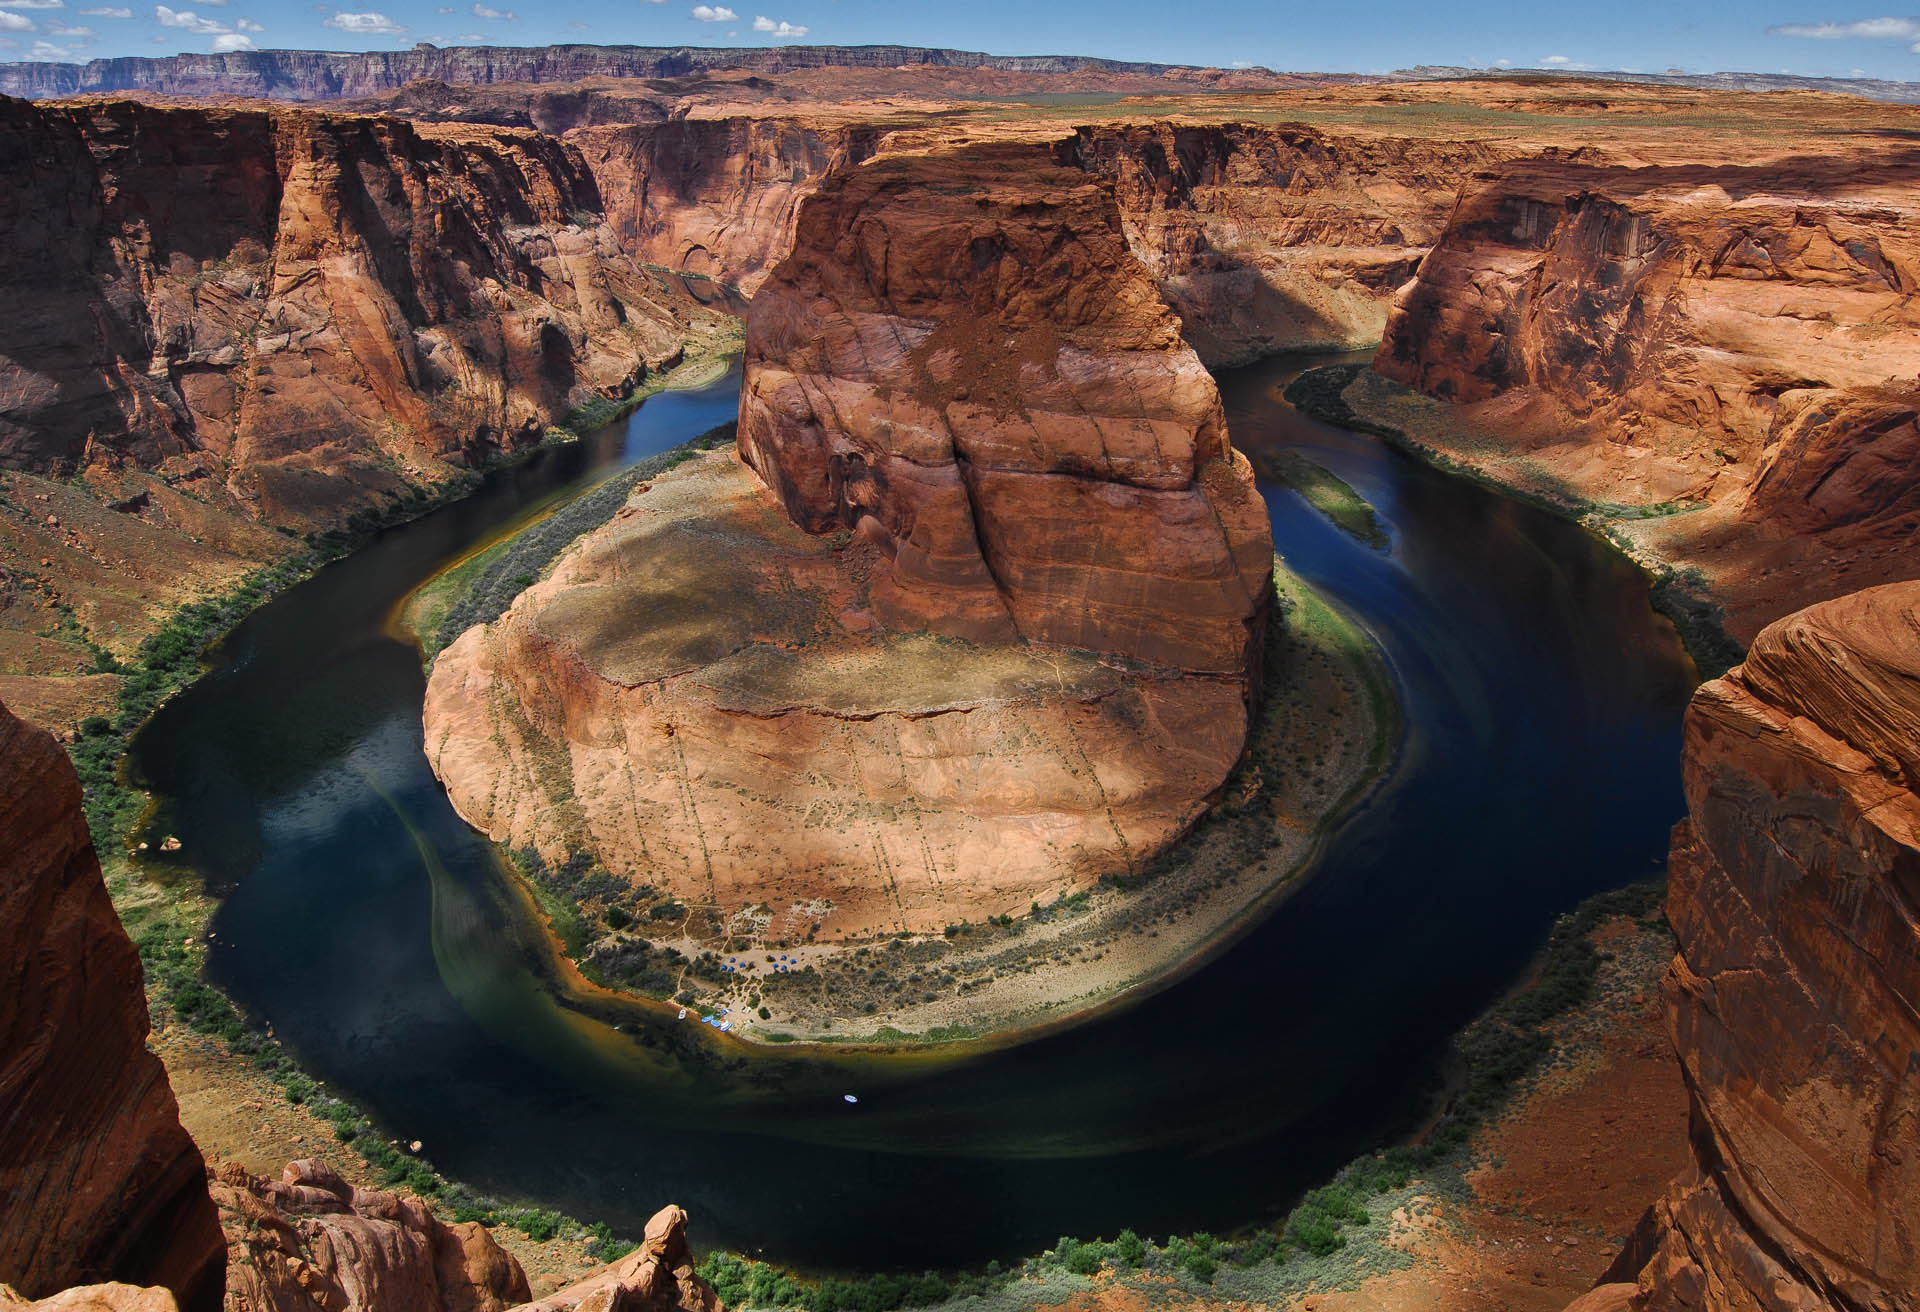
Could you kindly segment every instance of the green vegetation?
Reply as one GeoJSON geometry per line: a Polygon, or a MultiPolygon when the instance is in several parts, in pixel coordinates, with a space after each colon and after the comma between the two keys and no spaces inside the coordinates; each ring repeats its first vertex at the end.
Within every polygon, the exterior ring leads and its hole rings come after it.
{"type": "Polygon", "coordinates": [[[551,513],[424,584],[407,609],[429,661],[471,626],[496,620],[575,540],[610,520],[637,486],[703,453],[732,444],[736,425],[728,423],[710,430],[677,447],[631,466],[551,513]]]}
{"type": "Polygon", "coordinates": [[[1276,451],[1263,454],[1258,461],[1261,476],[1292,488],[1317,510],[1354,539],[1376,550],[1386,550],[1389,539],[1372,506],[1347,483],[1317,463],[1291,451],[1276,451]]]}
{"type": "Polygon", "coordinates": [[[1456,1038],[1448,1065],[1453,1072],[1450,1096],[1431,1130],[1417,1143],[1397,1146],[1354,1160],[1326,1184],[1306,1193],[1280,1223],[1225,1240],[1203,1231],[1154,1244],[1128,1229],[1112,1241],[1063,1238],[1050,1250],[1004,1271],[995,1263],[981,1272],[811,1282],[763,1263],[720,1251],[709,1255],[699,1269],[730,1308],[800,1309],[804,1312],[886,1312],[1003,1294],[1012,1306],[1032,1306],[1064,1279],[1083,1280],[1105,1273],[1124,1280],[1139,1273],[1173,1282],[1191,1292],[1267,1300],[1401,1261],[1383,1249],[1357,1265],[1343,1255],[1355,1236],[1373,1226],[1377,1215],[1412,1201],[1402,1195],[1418,1180],[1456,1182],[1473,1163],[1472,1138],[1506,1108],[1518,1088],[1554,1052],[1550,1024],[1593,999],[1603,958],[1590,937],[1611,918],[1627,915],[1649,929],[1663,924],[1664,882],[1647,882],[1599,895],[1558,919],[1534,965],[1529,986],[1492,1007],[1456,1038]]]}
{"type": "Polygon", "coordinates": [[[1724,628],[1724,611],[1712,598],[1709,578],[1699,569],[1645,564],[1633,543],[1609,526],[1611,521],[1644,520],[1685,513],[1699,507],[1670,502],[1631,507],[1612,503],[1595,503],[1566,490],[1551,494],[1509,484],[1410,437],[1400,429],[1365,419],[1354,410],[1343,394],[1368,366],[1362,363],[1344,363],[1308,370],[1287,387],[1284,398],[1303,412],[1341,428],[1373,435],[1435,466],[1490,487],[1505,496],[1576,522],[1605,538],[1649,575],[1651,605],[1672,623],[1703,679],[1716,678],[1744,658],[1744,648],[1724,628]]]}

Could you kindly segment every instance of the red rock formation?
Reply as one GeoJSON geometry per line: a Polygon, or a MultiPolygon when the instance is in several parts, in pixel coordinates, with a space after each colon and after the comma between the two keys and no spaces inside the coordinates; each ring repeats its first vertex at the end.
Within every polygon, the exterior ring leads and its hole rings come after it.
{"type": "Polygon", "coordinates": [[[515,1312],[724,1312],[714,1291],[695,1273],[685,1235],[686,1213],[677,1206],[668,1206],[649,1219],[642,1242],[631,1254],[575,1284],[515,1312]]]}
{"type": "Polygon", "coordinates": [[[1691,1089],[1696,1169],[1675,1184],[1656,1209],[1662,1241],[1640,1278],[1639,1308],[1888,1312],[1920,1305],[1920,914],[1920,582],[1869,589],[1788,617],[1763,630],[1744,665],[1700,690],[1687,716],[1685,777],[1691,817],[1676,833],[1668,911],[1680,945],[1667,985],[1671,1029],[1691,1089]]]}
{"type": "Polygon", "coordinates": [[[413,1196],[352,1187],[324,1162],[306,1160],[289,1163],[278,1182],[251,1176],[234,1163],[220,1167],[210,1186],[229,1244],[226,1312],[501,1312],[531,1298],[524,1272],[479,1223],[444,1224],[413,1196]]]}
{"type": "Polygon", "coordinates": [[[1442,399],[1468,403],[1503,397],[1505,418],[1532,404],[1550,443],[1576,428],[1600,472],[1581,475],[1584,492],[1627,500],[1736,499],[1741,516],[1777,532],[1811,532],[1868,520],[1911,522],[1920,505],[1920,480],[1913,472],[1920,322],[1912,294],[1920,282],[1920,207],[1914,199],[1920,167],[1901,159],[1794,158],[1752,166],[1605,167],[1562,156],[1513,164],[1482,174],[1465,189],[1444,235],[1396,306],[1375,366],[1380,372],[1442,399]]]}
{"type": "Polygon", "coordinates": [[[750,295],[791,248],[799,203],[828,171],[856,164],[871,155],[883,131],[878,126],[824,127],[793,119],[730,118],[721,120],[677,118],[661,123],[581,128],[567,134],[596,178],[610,224],[626,251],[648,263],[734,282],[750,295]]]}
{"type": "Polygon", "coordinates": [[[179,1305],[168,1290],[157,1286],[143,1287],[114,1282],[69,1288],[44,1299],[29,1301],[5,1285],[0,1283],[0,1309],[22,1312],[178,1312],[179,1305]]]}
{"type": "Polygon", "coordinates": [[[728,452],[688,464],[646,486],[610,523],[587,537],[494,623],[470,629],[436,658],[424,704],[426,752],[458,812],[497,841],[537,849],[555,865],[588,850],[613,873],[715,911],[739,935],[826,942],[883,932],[937,933],[953,922],[1014,913],[1142,863],[1190,827],[1238,760],[1246,733],[1243,678],[1124,668],[1083,655],[879,631],[872,593],[884,583],[886,558],[858,540],[834,545],[793,528],[768,490],[728,452]]]}
{"type": "Polygon", "coordinates": [[[0,326],[0,464],[56,474],[125,461],[191,480],[198,476],[269,523],[323,527],[352,510],[445,479],[473,457],[524,442],[590,394],[623,394],[650,368],[678,357],[692,304],[620,252],[579,154],[550,137],[470,127],[416,128],[398,120],[293,112],[161,108],[129,102],[42,107],[0,100],[0,154],[12,183],[0,200],[0,277],[13,311],[0,326]]]}
{"type": "Polygon", "coordinates": [[[1267,517],[1245,460],[1229,445],[1218,394],[1144,267],[1129,252],[1110,190],[1042,147],[992,146],[880,158],[833,178],[801,207],[795,249],[761,288],[750,313],[738,448],[807,531],[852,530],[881,545],[891,559],[874,595],[887,623],[993,641],[1017,636],[1195,670],[1246,675],[1256,664],[1272,553],[1267,517]]]}
{"type": "Polygon", "coordinates": [[[218,1306],[224,1258],[217,1219],[206,1192],[202,1157],[180,1124],[177,1106],[160,1061],[144,1047],[148,1021],[139,957],[113,911],[86,828],[79,782],[64,752],[51,737],[0,711],[0,959],[0,1241],[0,1280],[34,1298],[74,1285],[107,1280],[166,1286],[190,1311],[218,1306]]]}
{"type": "Polygon", "coordinates": [[[1480,143],[1334,136],[1299,126],[1178,126],[1163,122],[1147,125],[1080,128],[1073,151],[1079,165],[1112,180],[1130,247],[1150,270],[1181,319],[1185,338],[1209,365],[1233,364],[1278,350],[1359,348],[1380,341],[1392,298],[1443,230],[1462,176],[1499,158],[1499,148],[1480,143]]]}

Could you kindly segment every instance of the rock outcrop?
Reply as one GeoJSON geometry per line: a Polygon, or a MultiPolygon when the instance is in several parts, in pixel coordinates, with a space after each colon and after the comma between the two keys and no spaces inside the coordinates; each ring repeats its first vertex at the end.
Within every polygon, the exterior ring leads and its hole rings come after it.
{"type": "Polygon", "coordinates": [[[1111,190],[1042,147],[994,146],[883,157],[833,178],[802,206],[794,252],[774,271],[751,306],[738,449],[806,531],[858,533],[888,557],[873,596],[884,623],[999,643],[1017,637],[1215,674],[1246,676],[1256,666],[1273,552],[1267,515],[1246,462],[1230,445],[1217,390],[1146,270],[1129,252],[1111,190]]]}
{"type": "Polygon", "coordinates": [[[1236,364],[1277,350],[1356,349],[1380,341],[1394,293],[1407,281],[1444,228],[1462,178],[1500,158],[1500,148],[1482,143],[1331,135],[1299,126],[1161,124],[1081,127],[1072,146],[1077,164],[1112,181],[1130,247],[1149,269],[1182,321],[1184,336],[1208,365],[1236,364]]]}
{"type": "Polygon", "coordinates": [[[1872,166],[1820,156],[1754,166],[1605,167],[1568,159],[1526,161],[1485,173],[1465,189],[1444,235],[1394,309],[1375,368],[1432,395],[1465,404],[1505,397],[1507,419],[1533,404],[1544,421],[1568,419],[1595,451],[1588,483],[1644,500],[1741,498],[1746,515],[1784,532],[1807,532],[1920,510],[1920,480],[1903,471],[1920,442],[1914,427],[1920,316],[1911,303],[1920,279],[1914,188],[1920,165],[1897,157],[1872,166]]]}
{"type": "Polygon", "coordinates": [[[425,701],[426,752],[458,812],[497,841],[538,851],[556,867],[587,851],[619,877],[711,911],[734,934],[800,942],[904,931],[936,934],[951,923],[1014,913],[1138,865],[1190,826],[1236,762],[1246,734],[1243,678],[1118,668],[1086,654],[887,630],[874,599],[889,562],[870,542],[837,543],[796,530],[768,490],[729,453],[720,453],[645,485],[611,524],[589,536],[493,624],[470,629],[437,657],[425,701]]]}
{"type": "Polygon", "coordinates": [[[451,477],[456,467],[537,438],[547,424],[593,395],[622,395],[651,369],[678,358],[691,320],[711,313],[629,258],[602,219],[596,186],[576,150],[542,134],[307,112],[163,108],[128,102],[40,106],[0,100],[0,153],[11,184],[0,202],[0,277],[13,311],[0,327],[0,465],[63,476],[88,467],[136,466],[276,525],[313,529],[451,477]]]}
{"type": "Polygon", "coordinates": [[[30,1297],[49,1296],[70,1286],[108,1281],[165,1286],[189,1312],[218,1307],[225,1260],[218,1220],[206,1190],[203,1158],[185,1131],[161,1061],[143,1046],[149,1028],[139,956],[115,914],[86,827],[78,778],[59,743],[0,710],[0,956],[0,1241],[0,1281],[30,1297]]]}
{"type": "Polygon", "coordinates": [[[1680,945],[1667,985],[1671,1030],[1691,1089],[1696,1166],[1656,1206],[1660,1246],[1640,1275],[1639,1308],[1887,1312],[1920,1305],[1920,890],[1920,582],[1869,589],[1795,614],[1764,629],[1743,666],[1700,690],[1687,718],[1685,778],[1691,816],[1676,833],[1668,911],[1680,945]]]}
{"type": "Polygon", "coordinates": [[[568,134],[596,178],[609,224],[627,251],[652,264],[733,282],[751,296],[775,264],[792,248],[799,205],[828,172],[858,164],[873,153],[884,131],[877,126],[825,127],[794,119],[729,117],[724,119],[675,118],[664,123],[580,128],[568,134]]]}
{"type": "Polygon", "coordinates": [[[229,1244],[226,1312],[502,1312],[531,1298],[526,1275],[478,1222],[446,1224],[413,1196],[353,1187],[324,1161],[304,1160],[288,1164],[278,1181],[254,1177],[235,1164],[221,1166],[210,1185],[229,1244]]]}
{"type": "Polygon", "coordinates": [[[1109,188],[1046,148],[1021,145],[883,156],[833,178],[801,205],[796,247],[760,289],[751,311],[738,460],[714,455],[649,485],[492,625],[470,630],[438,657],[426,699],[427,752],[458,810],[493,837],[560,863],[586,850],[617,874],[708,910],[736,933],[827,942],[881,932],[937,932],[953,922],[1014,913],[1140,866],[1193,825],[1240,756],[1272,589],[1270,524],[1246,462],[1228,443],[1218,394],[1144,267],[1129,253],[1109,188]]]}

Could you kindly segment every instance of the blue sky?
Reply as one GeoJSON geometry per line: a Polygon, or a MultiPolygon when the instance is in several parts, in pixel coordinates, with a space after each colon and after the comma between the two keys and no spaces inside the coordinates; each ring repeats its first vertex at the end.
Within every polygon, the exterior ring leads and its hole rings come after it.
{"type": "Polygon", "coordinates": [[[414,43],[532,45],[569,41],[642,44],[767,45],[783,42],[938,45],[1005,53],[1075,53],[1193,64],[1253,63],[1294,70],[1386,71],[1419,63],[1706,71],[1729,69],[1920,80],[1920,17],[1786,0],[1731,7],[1722,0],[1616,0],[1598,5],[1433,4],[1430,0],[1357,0],[1342,6],[1215,0],[1198,5],[1152,0],[972,0],[923,4],[908,0],[532,0],[346,0],[345,6],[286,0],[0,0],[0,58],[86,59],[105,56],[255,48],[392,49],[414,43]]]}

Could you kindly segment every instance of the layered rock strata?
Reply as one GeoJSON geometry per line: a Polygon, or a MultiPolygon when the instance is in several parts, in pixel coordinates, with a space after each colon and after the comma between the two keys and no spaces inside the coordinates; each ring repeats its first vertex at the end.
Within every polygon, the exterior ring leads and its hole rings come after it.
{"type": "Polygon", "coordinates": [[[1465,189],[1444,235],[1397,303],[1375,368],[1441,399],[1471,404],[1500,396],[1555,404],[1615,463],[1645,462],[1648,496],[1744,497],[1749,513],[1791,533],[1916,510],[1916,479],[1897,475],[1920,437],[1913,429],[1920,316],[1910,302],[1920,279],[1913,166],[1890,160],[1868,170],[1842,159],[1802,158],[1749,167],[1604,167],[1572,161],[1528,161],[1485,173],[1465,189]]]}
{"type": "Polygon", "coordinates": [[[427,751],[460,813],[497,839],[560,860],[586,849],[618,874],[708,908],[733,932],[783,938],[937,931],[956,920],[1013,913],[1138,866],[1192,825],[1240,755],[1271,589],[1271,530],[1248,465],[1228,444],[1218,395],[1148,273],[1129,253],[1109,189],[1048,150],[1022,146],[879,158],[834,178],[801,205],[797,244],[753,301],[738,447],[745,463],[713,456],[652,483],[490,626],[469,631],[438,657],[426,702],[427,751]]]}
{"type": "Polygon", "coordinates": [[[456,466],[537,438],[548,423],[594,395],[622,396],[653,368],[678,358],[692,319],[710,316],[681,291],[635,264],[603,221],[594,180],[575,150],[548,136],[474,127],[415,127],[399,120],[299,112],[161,108],[129,102],[39,106],[0,100],[0,155],[11,183],[0,203],[0,278],[14,310],[0,327],[0,464],[64,476],[89,467],[156,469],[167,482],[279,526],[327,528],[350,512],[448,479],[456,466]]]}
{"type": "Polygon", "coordinates": [[[1695,1166],[1657,1205],[1660,1245],[1641,1275],[1636,1305],[1644,1309],[1894,1310],[1920,1305],[1920,988],[1920,582],[1863,591],[1780,620],[1760,633],[1745,664],[1699,691],[1687,717],[1685,778],[1691,817],[1676,834],[1668,910],[1680,948],[1667,982],[1670,1025],[1691,1092],[1695,1166]]]}
{"type": "Polygon", "coordinates": [[[1297,126],[1159,124],[1081,127],[1072,146],[1077,164],[1112,181],[1130,247],[1151,272],[1182,321],[1184,336],[1209,365],[1235,364],[1278,350],[1353,349],[1380,341],[1393,298],[1443,230],[1462,179],[1499,159],[1501,148],[1481,143],[1332,135],[1297,126]]]}
{"type": "Polygon", "coordinates": [[[750,295],[792,247],[799,204],[830,170],[846,168],[871,156],[884,132],[879,126],[826,127],[795,119],[732,117],[714,120],[677,117],[665,122],[579,128],[567,133],[597,180],[608,221],[625,250],[652,264],[732,282],[750,295]]]}
{"type": "Polygon", "coordinates": [[[795,529],[771,494],[729,454],[716,454],[644,486],[610,525],[588,537],[493,624],[470,629],[437,657],[425,703],[426,750],[457,811],[499,842],[537,849],[556,865],[587,850],[617,875],[713,910],[731,933],[798,940],[902,931],[937,932],[954,921],[1013,913],[1138,864],[1189,826],[1237,760],[1245,734],[1242,678],[1124,670],[1083,653],[888,631],[873,600],[887,557],[859,540],[830,541],[795,529]]]}
{"type": "Polygon", "coordinates": [[[396,90],[420,78],[460,84],[569,82],[591,77],[662,79],[733,69],[771,74],[801,69],[834,68],[892,70],[903,66],[1007,72],[1079,79],[1118,77],[1136,85],[1160,79],[1202,87],[1282,85],[1299,79],[1261,69],[1231,70],[1063,55],[1003,56],[949,49],[886,45],[849,47],[793,45],[732,50],[698,46],[654,47],[579,44],[524,48],[438,47],[422,42],[410,50],[351,53],[298,50],[279,50],[100,59],[77,65],[46,62],[0,64],[0,93],[36,97],[131,91],[188,95],[264,97],[297,100],[358,96],[396,90]]]}
{"type": "Polygon", "coordinates": [[[80,784],[64,752],[51,737],[0,709],[0,945],[0,1185],[0,1282],[34,1298],[72,1286],[106,1281],[164,1286],[191,1312],[219,1306],[225,1252],[199,1152],[185,1131],[161,1062],[145,1048],[148,1022],[139,956],[114,911],[85,825],[80,784]]]}
{"type": "Polygon", "coordinates": [[[804,530],[856,532],[888,558],[873,586],[883,622],[985,641],[1028,640],[1114,654],[1170,667],[1243,677],[1254,667],[1269,588],[1271,532],[1247,462],[1230,446],[1217,390],[1146,270],[1130,253],[1110,190],[1047,150],[1013,145],[881,158],[832,179],[802,206],[794,252],[765,283],[751,308],[738,449],[804,530]]]}

